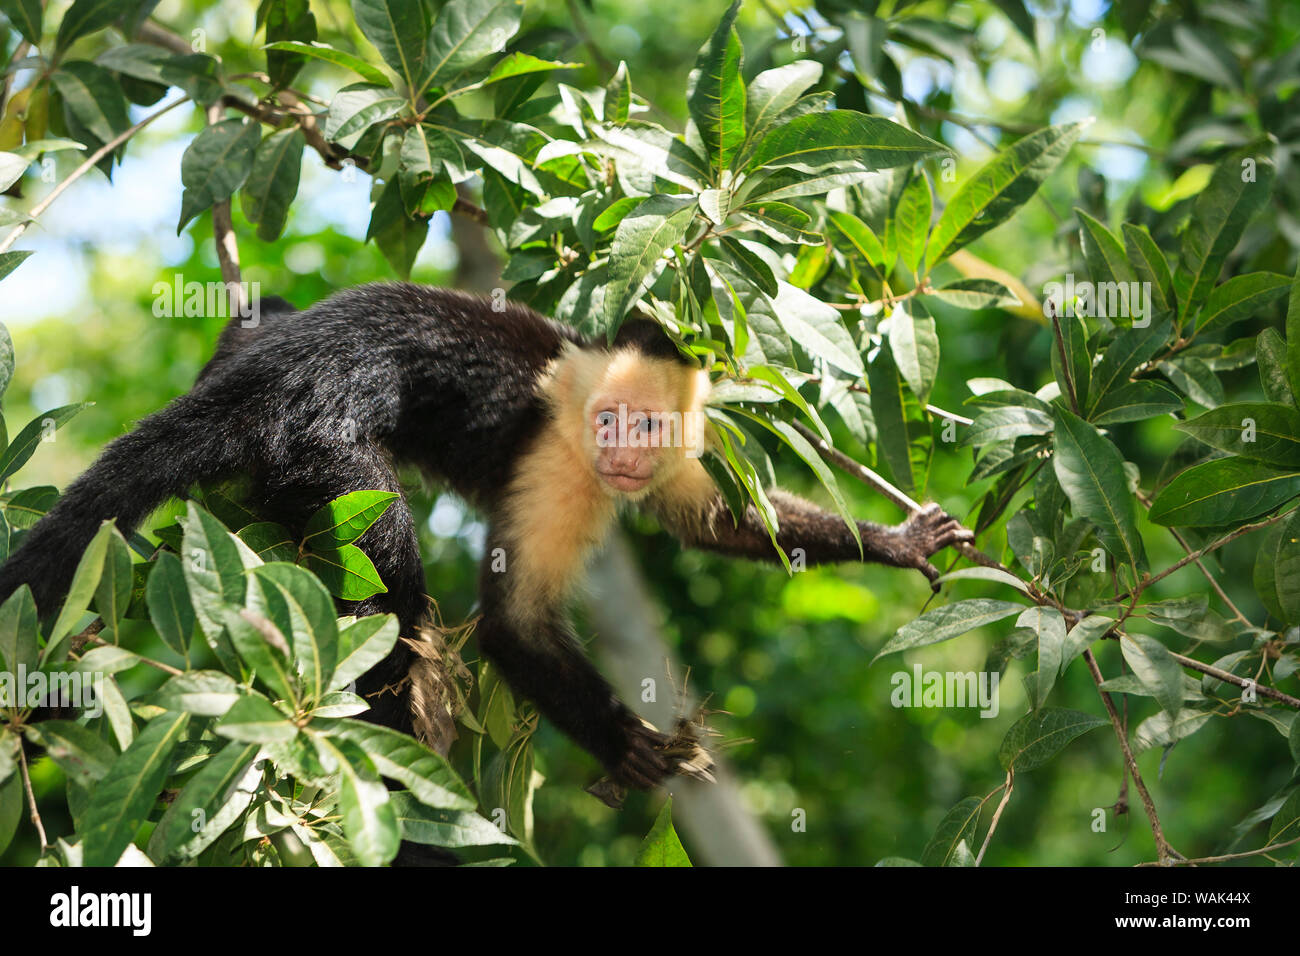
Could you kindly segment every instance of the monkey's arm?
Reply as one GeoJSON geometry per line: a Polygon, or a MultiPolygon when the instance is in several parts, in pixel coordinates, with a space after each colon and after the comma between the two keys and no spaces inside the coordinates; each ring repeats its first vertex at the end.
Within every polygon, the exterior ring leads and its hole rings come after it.
{"type": "Polygon", "coordinates": [[[475,631],[480,649],[502,675],[514,693],[531,701],[550,722],[599,760],[617,781],[632,788],[649,789],[672,771],[672,762],[659,751],[668,739],[645,725],[619,698],[583,652],[561,606],[520,608],[511,598],[513,572],[492,572],[489,560],[484,563],[480,592],[483,616],[475,631]]]}
{"type": "MultiPolygon", "coordinates": [[[[792,494],[774,488],[768,496],[778,516],[777,542],[788,556],[800,549],[807,565],[860,560],[922,571],[932,583],[940,574],[927,558],[942,548],[973,539],[973,534],[933,503],[898,526],[886,526],[858,520],[861,550],[842,518],[792,494]]],[[[776,562],[779,558],[756,507],[749,505],[738,524],[699,463],[691,461],[692,471],[670,492],[651,504],[667,528],[688,546],[727,555],[776,562]]]]}

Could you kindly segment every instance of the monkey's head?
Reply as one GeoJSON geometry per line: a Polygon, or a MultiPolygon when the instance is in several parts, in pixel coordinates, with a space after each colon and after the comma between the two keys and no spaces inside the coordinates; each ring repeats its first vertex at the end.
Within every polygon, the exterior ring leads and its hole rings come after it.
{"type": "Polygon", "coordinates": [[[647,349],[640,341],[616,341],[611,351],[584,349],[571,351],[556,369],[552,411],[559,421],[580,426],[576,444],[605,492],[618,498],[636,500],[646,496],[676,473],[688,457],[698,457],[704,446],[703,406],[709,389],[708,374],[681,360],[676,354],[647,349]]]}

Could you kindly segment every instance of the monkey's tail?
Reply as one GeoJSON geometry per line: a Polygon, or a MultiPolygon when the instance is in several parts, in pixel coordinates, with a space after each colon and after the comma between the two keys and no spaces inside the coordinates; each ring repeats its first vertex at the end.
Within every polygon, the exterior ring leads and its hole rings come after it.
{"type": "Polygon", "coordinates": [[[104,519],[114,518],[119,531],[128,535],[148,514],[170,497],[181,495],[189,486],[200,479],[236,470],[246,458],[235,429],[219,426],[221,416],[208,414],[209,403],[191,393],[176,400],[171,406],[141,421],[135,430],[109,443],[94,464],[67,488],[53,508],[33,526],[17,550],[0,569],[0,601],[8,598],[22,583],[30,586],[41,616],[52,613],[66,593],[80,557],[104,519]]]}

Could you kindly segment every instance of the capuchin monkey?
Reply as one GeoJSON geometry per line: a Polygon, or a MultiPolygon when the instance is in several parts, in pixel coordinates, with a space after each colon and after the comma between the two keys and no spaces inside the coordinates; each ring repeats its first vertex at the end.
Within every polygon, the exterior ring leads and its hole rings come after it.
{"type": "MultiPolygon", "coordinates": [[[[126,534],[159,505],[199,481],[244,474],[252,479],[252,508],[300,533],[308,516],[333,498],[364,488],[402,493],[394,466],[411,462],[482,510],[490,525],[480,579],[479,647],[518,694],[602,763],[617,784],[648,790],[679,768],[664,751],[669,739],[636,718],[586,658],[569,623],[567,605],[588,558],[601,544],[626,504],[647,508],[688,546],[771,563],[779,559],[759,514],[751,505],[737,524],[698,457],[704,432],[688,426],[701,420],[710,382],[650,321],[629,321],[610,348],[521,306],[413,284],[375,284],[344,291],[301,313],[280,300],[254,329],[233,320],[193,389],[113,442],[35,526],[0,571],[0,600],[26,582],[43,616],[56,611],[83,551],[105,518],[126,534]]],[[[922,571],[933,581],[937,574],[927,557],[972,535],[933,505],[894,528],[859,521],[861,549],[842,519],[788,493],[769,494],[779,518],[778,544],[787,552],[801,548],[809,564],[862,560],[922,571]]],[[[357,543],[373,561],[389,591],[343,607],[351,614],[394,613],[404,636],[414,637],[427,613],[425,579],[412,512],[400,496],[357,543]]],[[[411,669],[414,652],[401,640],[390,656],[357,682],[372,707],[368,719],[409,732],[413,726],[408,692],[392,693],[411,669]]]]}

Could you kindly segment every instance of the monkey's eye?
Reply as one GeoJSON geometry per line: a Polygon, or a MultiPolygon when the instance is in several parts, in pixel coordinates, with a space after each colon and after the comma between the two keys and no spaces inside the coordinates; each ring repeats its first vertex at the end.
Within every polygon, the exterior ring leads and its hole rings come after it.
{"type": "Polygon", "coordinates": [[[612,427],[617,423],[617,419],[614,413],[609,411],[599,412],[596,418],[596,423],[598,427],[612,427]]]}

